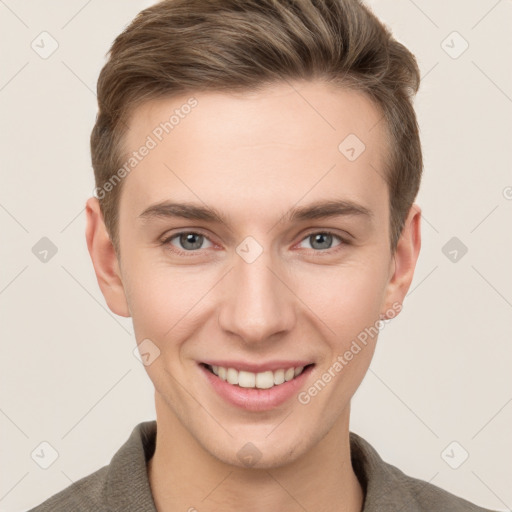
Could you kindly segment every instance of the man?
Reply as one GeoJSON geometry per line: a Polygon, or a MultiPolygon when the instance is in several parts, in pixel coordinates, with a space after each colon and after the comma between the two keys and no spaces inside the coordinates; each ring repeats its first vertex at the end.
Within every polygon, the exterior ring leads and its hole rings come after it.
{"type": "Polygon", "coordinates": [[[354,0],[212,0],[170,0],[142,11],[115,41],[98,81],[99,112],[90,142],[96,182],[95,196],[87,201],[87,242],[100,288],[112,312],[132,319],[142,360],[155,388],[156,422],[140,423],[109,465],[80,480],[33,510],[192,511],[278,510],[293,511],[480,511],[485,510],[433,485],[407,476],[382,460],[369,443],[349,429],[350,403],[370,364],[381,325],[398,314],[412,280],[420,248],[420,207],[414,204],[422,173],[422,154],[412,97],[420,85],[416,58],[402,46],[363,4],[354,0]]]}

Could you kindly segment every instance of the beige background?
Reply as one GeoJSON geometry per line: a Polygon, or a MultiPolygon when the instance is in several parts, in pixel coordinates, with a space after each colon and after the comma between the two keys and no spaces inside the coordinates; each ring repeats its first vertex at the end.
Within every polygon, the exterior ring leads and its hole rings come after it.
{"type": "MultiPolygon", "coordinates": [[[[512,505],[510,478],[512,407],[511,365],[512,305],[512,175],[511,171],[512,115],[511,36],[512,4],[511,0],[372,0],[368,5],[417,56],[424,80],[416,102],[425,156],[425,175],[418,201],[423,209],[423,247],[414,280],[401,315],[383,330],[371,368],[354,398],[351,428],[372,443],[383,458],[409,475],[421,478],[485,507],[508,511],[512,505]],[[453,263],[441,250],[455,236],[469,249],[453,263]],[[457,442],[450,461],[453,465],[466,450],[470,457],[455,470],[441,456],[453,440],[457,442]]],[[[84,205],[94,186],[89,151],[89,137],[96,113],[95,84],[111,41],[139,10],[153,2],[137,0],[101,2],[97,0],[47,1],[0,0],[0,42],[2,50],[0,85],[2,178],[0,213],[2,232],[0,276],[1,329],[0,445],[3,474],[0,484],[0,511],[23,511],[107,463],[138,422],[154,418],[152,387],[141,364],[132,354],[135,344],[130,320],[116,317],[108,309],[98,288],[86,247],[84,205]],[[30,455],[45,441],[54,447],[59,457],[48,469],[42,469],[30,455]],[[60,45],[52,55],[43,60],[30,46],[46,30],[60,45]],[[58,249],[44,264],[31,249],[46,236],[58,249]]]]}

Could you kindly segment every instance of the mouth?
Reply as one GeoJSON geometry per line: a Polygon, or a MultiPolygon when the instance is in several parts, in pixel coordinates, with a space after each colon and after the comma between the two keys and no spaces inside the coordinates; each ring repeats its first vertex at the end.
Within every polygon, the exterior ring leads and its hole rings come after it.
{"type": "Polygon", "coordinates": [[[288,401],[299,393],[304,386],[315,365],[313,362],[302,366],[290,366],[273,370],[263,368],[257,372],[236,369],[231,367],[203,363],[199,363],[199,367],[211,389],[226,402],[239,408],[255,412],[271,410],[288,401]]]}
{"type": "Polygon", "coordinates": [[[313,363],[304,366],[292,367],[279,369],[274,371],[268,370],[256,373],[248,371],[238,370],[230,367],[226,367],[201,363],[207,370],[229,384],[244,388],[259,389],[268,389],[279,386],[296,378],[309,368],[315,364],[313,363]]]}

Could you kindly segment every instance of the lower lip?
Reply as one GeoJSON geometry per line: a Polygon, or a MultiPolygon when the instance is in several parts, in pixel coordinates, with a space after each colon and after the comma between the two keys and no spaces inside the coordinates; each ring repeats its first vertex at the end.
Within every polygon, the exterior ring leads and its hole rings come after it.
{"type": "Polygon", "coordinates": [[[282,404],[295,395],[297,395],[312,369],[313,365],[309,366],[298,376],[289,381],[283,383],[268,389],[246,388],[230,384],[209,371],[207,368],[200,364],[199,366],[213,388],[221,397],[231,404],[243,409],[256,412],[270,410],[282,404]]]}

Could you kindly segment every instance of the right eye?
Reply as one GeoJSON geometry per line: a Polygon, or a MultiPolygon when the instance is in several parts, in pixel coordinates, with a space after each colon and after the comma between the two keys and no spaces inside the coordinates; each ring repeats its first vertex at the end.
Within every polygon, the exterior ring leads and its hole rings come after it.
{"type": "Polygon", "coordinates": [[[213,247],[213,245],[204,234],[193,231],[181,231],[170,236],[161,242],[164,245],[170,246],[170,250],[180,255],[188,256],[192,253],[198,252],[206,239],[213,247]],[[175,239],[179,246],[177,247],[173,242],[175,239]]]}

